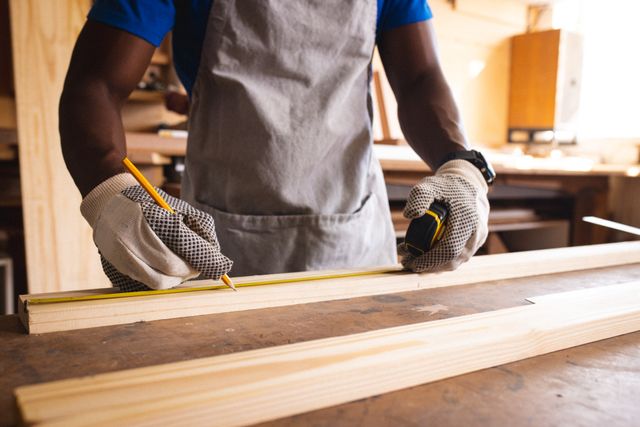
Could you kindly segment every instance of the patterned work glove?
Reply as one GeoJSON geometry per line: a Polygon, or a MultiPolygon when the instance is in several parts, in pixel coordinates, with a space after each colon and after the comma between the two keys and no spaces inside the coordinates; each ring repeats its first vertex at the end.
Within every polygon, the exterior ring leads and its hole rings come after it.
{"type": "Polygon", "coordinates": [[[124,292],[154,289],[167,289],[198,276],[217,280],[231,269],[232,261],[222,254],[216,237],[213,218],[208,214],[197,209],[182,200],[172,197],[160,190],[157,191],[177,213],[172,214],[159,206],[130,174],[121,174],[110,178],[93,189],[82,202],[81,211],[93,229],[94,241],[100,252],[103,270],[114,285],[124,292]]]}
{"type": "Polygon", "coordinates": [[[488,228],[489,205],[487,197],[488,187],[485,180],[479,170],[467,160],[451,160],[440,167],[434,176],[425,178],[411,190],[403,215],[409,219],[421,217],[435,200],[442,202],[448,207],[449,213],[443,238],[429,251],[418,257],[411,255],[403,243],[398,246],[404,267],[415,272],[429,271],[434,272],[455,270],[460,264],[469,260],[487,238],[488,228]]]}

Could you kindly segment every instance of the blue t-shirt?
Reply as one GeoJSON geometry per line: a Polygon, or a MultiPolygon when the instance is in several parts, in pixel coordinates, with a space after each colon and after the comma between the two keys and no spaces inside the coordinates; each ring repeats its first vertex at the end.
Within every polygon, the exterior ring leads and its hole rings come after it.
{"type": "MultiPolygon", "coordinates": [[[[96,0],[89,14],[89,19],[124,30],[157,46],[161,43],[168,31],[173,30],[173,46],[174,66],[179,77],[189,94],[195,81],[199,64],[209,13],[213,0],[190,0],[186,1],[166,0],[96,0]]],[[[377,23],[376,36],[378,40],[383,31],[401,26],[430,19],[432,14],[426,0],[377,0],[377,23]]]]}

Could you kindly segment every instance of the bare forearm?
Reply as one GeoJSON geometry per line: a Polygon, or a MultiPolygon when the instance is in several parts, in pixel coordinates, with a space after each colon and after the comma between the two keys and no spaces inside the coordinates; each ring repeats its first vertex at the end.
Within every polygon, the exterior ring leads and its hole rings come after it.
{"type": "Polygon", "coordinates": [[[59,124],[63,154],[67,166],[76,184],[83,196],[87,194],[98,184],[108,178],[123,171],[121,161],[126,152],[125,137],[121,115],[121,108],[142,77],[154,51],[153,45],[126,32],[92,21],[87,21],[79,37],[73,52],[60,103],[59,124]]]}
{"type": "Polygon", "coordinates": [[[465,136],[461,118],[450,89],[444,78],[440,72],[422,73],[413,83],[406,86],[403,92],[398,94],[398,115],[401,126],[406,139],[419,156],[433,169],[437,168],[445,155],[451,152],[468,149],[468,143],[465,136]]]}
{"type": "Polygon", "coordinates": [[[116,104],[110,95],[107,88],[97,84],[66,88],[61,99],[60,108],[60,131],[63,155],[66,165],[83,197],[91,191],[99,183],[112,176],[123,171],[121,161],[126,152],[125,137],[120,111],[120,106],[116,104]]]}

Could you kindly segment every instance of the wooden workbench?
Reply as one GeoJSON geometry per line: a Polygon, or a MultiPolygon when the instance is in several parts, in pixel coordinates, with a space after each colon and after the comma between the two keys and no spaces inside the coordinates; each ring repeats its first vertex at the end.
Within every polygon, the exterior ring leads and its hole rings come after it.
{"type": "MultiPolygon", "coordinates": [[[[587,287],[608,285],[639,279],[640,263],[626,266],[526,278],[314,304],[134,324],[31,336],[26,335],[16,316],[0,317],[0,368],[0,425],[13,425],[19,420],[12,393],[15,386],[222,354],[451,317],[526,304],[525,297],[587,287]]],[[[417,387],[304,414],[275,422],[269,425],[490,425],[632,425],[640,416],[637,397],[640,392],[640,332],[603,341],[417,387]]]]}

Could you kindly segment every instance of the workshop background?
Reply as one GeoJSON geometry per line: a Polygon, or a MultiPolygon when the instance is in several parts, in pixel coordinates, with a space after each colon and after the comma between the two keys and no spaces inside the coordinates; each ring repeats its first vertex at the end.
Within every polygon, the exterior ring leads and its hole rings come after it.
{"type": "MultiPolygon", "coordinates": [[[[490,235],[481,252],[486,254],[630,240],[635,237],[583,222],[582,216],[593,215],[640,227],[639,166],[640,125],[636,100],[640,99],[640,58],[638,52],[640,3],[631,1],[430,0],[444,68],[461,110],[470,142],[488,156],[499,176],[489,195],[491,204],[490,235]]],[[[88,226],[79,213],[80,197],[62,160],[58,130],[57,107],[71,51],[92,2],[88,0],[0,0],[0,284],[3,312],[13,312],[16,295],[108,286],[88,226]]],[[[146,75],[124,109],[129,156],[153,183],[178,196],[185,149],[185,117],[166,110],[165,92],[182,90],[173,69],[169,35],[155,54],[146,75]]],[[[397,235],[402,238],[408,224],[400,214],[410,187],[430,171],[405,143],[396,116],[395,101],[377,54],[373,58],[374,77],[372,83],[375,111],[375,152],[383,165],[397,235]]]]}

